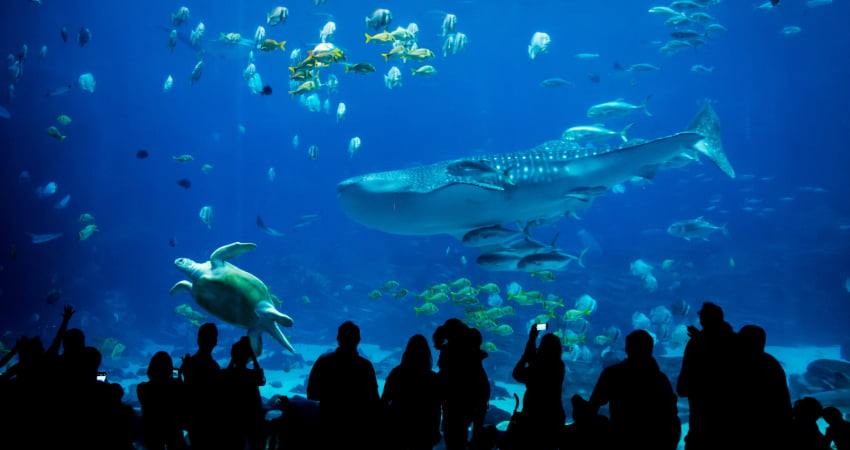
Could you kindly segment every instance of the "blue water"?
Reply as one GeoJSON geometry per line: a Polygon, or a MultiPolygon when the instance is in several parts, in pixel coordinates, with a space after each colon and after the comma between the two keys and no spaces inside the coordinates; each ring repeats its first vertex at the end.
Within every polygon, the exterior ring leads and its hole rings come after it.
{"type": "MultiPolygon", "coordinates": [[[[525,288],[563,297],[567,309],[584,293],[598,299],[599,309],[589,319],[588,343],[608,325],[631,331],[631,314],[684,299],[696,310],[704,300],[720,304],[735,327],[754,322],[767,329],[769,345],[836,345],[847,337],[850,297],[844,282],[850,274],[850,215],[847,144],[850,62],[849,4],[843,0],[816,9],[788,0],[774,11],[755,10],[750,2],[725,1],[706,10],[729,30],[712,36],[703,47],[669,56],[657,52],[672,30],[647,12],[653,1],[383,1],[381,5],[333,0],[315,7],[309,0],[291,1],[286,25],[266,26],[267,3],[222,1],[186,2],[192,18],[178,29],[184,35],[203,20],[208,40],[233,31],[250,38],[258,25],[265,25],[268,38],[287,41],[285,52],[254,52],[257,70],[274,92],[269,97],[252,94],[242,76],[248,58],[228,59],[206,54],[202,78],[192,87],[189,80],[197,51],[181,43],[170,53],[166,42],[177,2],[10,1],[0,3],[0,46],[13,55],[26,43],[29,54],[11,100],[4,83],[0,102],[12,115],[0,120],[2,255],[0,331],[8,348],[20,334],[52,338],[63,304],[72,304],[79,311],[70,325],[83,328],[90,341],[112,337],[128,346],[122,357],[146,364],[145,344],[193,346],[195,329],[173,309],[184,302],[198,308],[188,295],[168,296],[169,288],[183,277],[172,264],[178,256],[203,261],[219,246],[236,241],[256,243],[259,247],[232,262],[262,278],[284,302],[280,309],[294,318],[296,326],[286,331],[297,350],[299,344],[333,345],[337,325],[348,319],[360,324],[364,342],[400,348],[413,333],[429,335],[444,320],[464,313],[446,302],[434,316],[415,316],[413,297],[368,299],[367,293],[393,279],[415,294],[431,285],[466,277],[477,284],[518,282],[525,288]],[[637,104],[650,95],[651,117],[636,113],[630,121],[615,119],[605,124],[618,130],[633,120],[630,138],[652,139],[682,131],[708,97],[722,121],[725,150],[739,176],[730,180],[707,161],[660,173],[652,183],[599,198],[591,209],[534,233],[543,242],[560,232],[558,246],[573,254],[581,250],[580,229],[592,234],[600,248],[585,257],[586,268],[571,267],[548,284],[522,273],[488,272],[474,265],[477,252],[449,236],[407,237],[370,230],[346,217],[337,205],[336,184],[351,176],[474,155],[523,150],[559,136],[568,127],[596,122],[584,116],[589,106],[619,98],[637,104]],[[288,94],[289,51],[312,48],[329,14],[338,26],[333,42],[345,51],[349,62],[371,62],[378,73],[346,74],[341,65],[319,69],[323,80],[331,73],[340,78],[339,93],[316,92],[331,105],[331,114],[309,112],[288,94]],[[429,78],[410,76],[414,62],[382,61],[388,47],[364,43],[364,18],[375,5],[391,9],[395,25],[419,24],[418,46],[435,50],[437,74],[429,78]],[[729,229],[729,237],[716,233],[707,241],[685,241],[665,233],[671,222],[700,216],[729,229]],[[445,11],[458,15],[457,29],[470,37],[466,49],[443,58],[440,24],[445,11]],[[636,258],[652,264],[660,287],[651,293],[628,270],[636,258]],[[529,60],[527,44],[535,31],[549,32],[553,40],[548,52],[529,60]],[[76,240],[81,213],[94,214],[99,231],[87,240],[76,240]],[[652,63],[663,68],[657,73],[615,72],[614,64],[652,63]],[[382,80],[392,64],[402,68],[403,86],[389,91],[382,80]],[[80,90],[76,78],[88,71],[98,80],[93,94],[80,90]],[[576,85],[546,90],[538,84],[549,77],[562,77],[576,85]],[[53,180],[59,186],[55,196],[38,199],[34,190],[53,180]],[[65,233],[51,242],[32,244],[27,233],[65,233]],[[215,208],[211,229],[201,222],[197,213],[206,204],[215,208]],[[257,215],[285,236],[270,237],[255,226],[257,215]],[[80,26],[91,29],[92,41],[82,48],[75,41],[80,26]],[[76,85],[67,95],[45,96],[46,90],[68,83],[76,85]],[[362,138],[361,152],[350,158],[346,147],[353,136],[362,138]],[[46,134],[48,126],[57,126],[67,138],[63,143],[46,134]],[[315,213],[319,220],[296,229],[299,217],[315,213]],[[347,115],[337,123],[334,112],[339,101],[347,105],[347,115]],[[779,32],[786,25],[800,26],[801,33],[786,37],[779,32]],[[714,67],[712,74],[691,73],[694,63],[714,67]],[[52,289],[61,289],[61,299],[50,305],[45,296],[52,289]],[[600,53],[598,60],[580,61],[573,54],[600,53]],[[191,153],[195,160],[180,164],[171,157],[191,153]],[[318,161],[306,157],[310,145],[319,146],[318,161]],[[72,195],[66,209],[53,208],[64,195],[72,195]],[[163,93],[163,82],[170,73],[175,86],[163,93]],[[65,127],[55,121],[63,113],[74,120],[65,127]],[[660,269],[665,259],[677,261],[670,272],[660,269]],[[190,190],[176,185],[182,177],[191,180],[190,190]],[[140,148],[149,151],[148,159],[135,158],[140,148]],[[601,76],[598,84],[587,79],[590,71],[601,76]],[[68,43],[61,41],[60,28],[68,29],[68,43]],[[37,53],[46,44],[46,57],[39,63],[37,53]],[[278,176],[271,182],[266,174],[271,166],[278,176]]],[[[543,311],[538,307],[517,307],[517,315],[503,319],[517,331],[513,336],[484,335],[485,340],[518,357],[529,320],[543,311]]],[[[234,341],[241,331],[224,325],[222,343],[234,341]]],[[[266,337],[266,349],[281,350],[266,337]]]]}

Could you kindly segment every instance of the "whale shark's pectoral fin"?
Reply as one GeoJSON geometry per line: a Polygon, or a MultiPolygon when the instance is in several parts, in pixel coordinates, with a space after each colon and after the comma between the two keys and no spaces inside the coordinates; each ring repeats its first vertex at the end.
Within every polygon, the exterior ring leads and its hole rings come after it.
{"type": "Polygon", "coordinates": [[[446,172],[449,176],[454,177],[454,181],[458,183],[467,184],[492,190],[501,191],[505,188],[495,183],[501,182],[507,185],[513,185],[515,184],[509,174],[512,167],[505,170],[501,171],[492,166],[490,162],[486,160],[463,160],[450,163],[446,167],[446,172]]]}
{"type": "Polygon", "coordinates": [[[169,294],[172,295],[179,292],[186,292],[191,294],[193,285],[191,282],[185,280],[178,282],[170,289],[169,294]]]}
{"type": "Polygon", "coordinates": [[[458,180],[457,183],[464,184],[468,184],[474,186],[479,187],[490,190],[500,191],[504,191],[503,187],[489,183],[473,180],[458,180]]]}

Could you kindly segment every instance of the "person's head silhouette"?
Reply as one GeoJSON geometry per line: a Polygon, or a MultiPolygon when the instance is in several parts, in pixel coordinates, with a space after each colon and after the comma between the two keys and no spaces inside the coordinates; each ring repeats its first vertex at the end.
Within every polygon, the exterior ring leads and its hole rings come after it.
{"type": "Polygon", "coordinates": [[[652,357],[654,342],[652,337],[646,330],[635,330],[626,337],[626,343],[625,350],[628,358],[643,359],[652,357]]]}
{"type": "Polygon", "coordinates": [[[217,326],[213,323],[205,323],[198,329],[198,345],[200,349],[211,351],[217,345],[218,333],[217,326]]]}
{"type": "Polygon", "coordinates": [[[705,329],[715,327],[723,323],[724,319],[724,314],[722,309],[717,305],[711,302],[705,302],[698,313],[701,326],[705,329]]]}
{"type": "Polygon", "coordinates": [[[338,331],[337,339],[339,347],[344,350],[351,350],[355,351],[360,341],[360,330],[357,325],[350,321],[347,321],[339,326],[338,331]]]}

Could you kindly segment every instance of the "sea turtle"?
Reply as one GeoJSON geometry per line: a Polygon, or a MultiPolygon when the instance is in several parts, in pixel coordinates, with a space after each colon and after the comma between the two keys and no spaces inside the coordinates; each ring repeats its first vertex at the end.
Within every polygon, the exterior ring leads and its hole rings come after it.
{"type": "Polygon", "coordinates": [[[262,349],[261,334],[264,330],[291,352],[296,352],[287,338],[282,333],[278,325],[289,327],[293,326],[293,320],[288,316],[278,311],[273,304],[275,298],[265,284],[255,276],[225,261],[256,248],[256,244],[235,242],[219,248],[212,253],[208,262],[198,263],[188,258],[179,258],[174,261],[176,268],[186,274],[192,281],[179,281],[170,290],[171,295],[183,291],[189,292],[200,306],[214,316],[230,324],[247,329],[254,353],[258,356],[262,349]]]}

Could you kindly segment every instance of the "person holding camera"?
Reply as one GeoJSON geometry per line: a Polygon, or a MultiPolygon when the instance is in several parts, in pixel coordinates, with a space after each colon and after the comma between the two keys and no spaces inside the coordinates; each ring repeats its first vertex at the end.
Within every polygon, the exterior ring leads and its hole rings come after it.
{"type": "Polygon", "coordinates": [[[514,418],[515,425],[511,436],[505,438],[515,444],[512,448],[558,449],[559,439],[565,424],[566,417],[562,402],[562,390],[565,373],[565,365],[561,358],[562,349],[560,340],[553,334],[546,334],[541,339],[539,349],[536,344],[540,331],[548,329],[547,324],[533,324],[530,330],[524,353],[514,368],[512,375],[516,381],[525,384],[526,390],[523,399],[523,408],[518,417],[514,418]]]}

